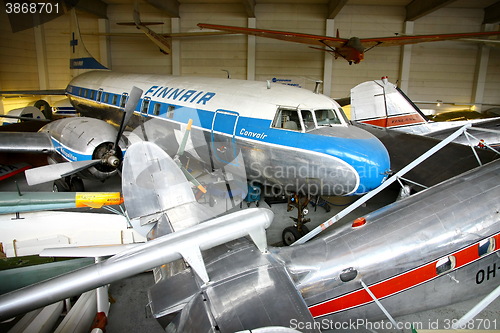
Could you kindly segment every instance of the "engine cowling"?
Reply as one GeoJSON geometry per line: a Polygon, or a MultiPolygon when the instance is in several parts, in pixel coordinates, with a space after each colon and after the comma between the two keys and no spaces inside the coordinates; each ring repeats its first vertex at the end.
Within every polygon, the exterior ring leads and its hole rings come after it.
{"type": "Polygon", "coordinates": [[[120,163],[123,157],[123,151],[126,146],[124,139],[120,139],[118,147],[114,150],[114,145],[118,132],[113,126],[101,120],[84,117],[79,117],[75,118],[65,118],[50,123],[41,128],[40,132],[48,133],[56,152],[49,157],[49,163],[85,161],[100,159],[102,162],[79,173],[86,178],[95,178],[99,180],[103,180],[115,174],[120,163]]]}

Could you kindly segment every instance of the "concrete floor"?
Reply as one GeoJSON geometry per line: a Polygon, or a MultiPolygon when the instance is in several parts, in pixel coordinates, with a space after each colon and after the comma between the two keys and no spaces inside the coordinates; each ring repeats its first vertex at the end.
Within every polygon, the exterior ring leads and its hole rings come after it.
{"type": "MultiPolygon", "coordinates": [[[[153,277],[151,272],[146,272],[137,276],[113,283],[108,291],[113,302],[110,309],[107,333],[124,332],[163,332],[162,328],[150,314],[147,309],[147,288],[153,284],[153,277]]],[[[427,323],[434,320],[458,319],[481,299],[477,299],[447,307],[415,314],[395,319],[398,321],[427,323]]],[[[296,216],[297,211],[286,212],[286,203],[272,204],[270,208],[275,214],[275,219],[267,232],[269,245],[281,245],[281,232],[286,227],[294,224],[289,216],[296,216]]],[[[381,207],[395,200],[397,193],[389,190],[374,198],[338,223],[349,223],[356,218],[381,207]]],[[[310,205],[308,217],[312,220],[308,224],[309,230],[325,221],[347,206],[350,200],[342,199],[330,205],[332,211],[328,212],[320,206],[316,209],[310,205]]],[[[44,184],[33,187],[28,187],[24,180],[23,175],[19,175],[7,180],[0,182],[0,191],[16,191],[15,180],[22,191],[51,191],[52,184],[44,184]]],[[[120,191],[120,179],[116,177],[103,183],[84,181],[88,191],[120,191]]],[[[477,317],[492,321],[496,320],[496,329],[500,331],[500,300],[498,299],[477,317]]],[[[260,201],[260,207],[269,207],[265,202],[260,201]]],[[[368,329],[360,332],[370,332],[368,329]]],[[[247,208],[245,203],[243,209],[247,208]]]]}

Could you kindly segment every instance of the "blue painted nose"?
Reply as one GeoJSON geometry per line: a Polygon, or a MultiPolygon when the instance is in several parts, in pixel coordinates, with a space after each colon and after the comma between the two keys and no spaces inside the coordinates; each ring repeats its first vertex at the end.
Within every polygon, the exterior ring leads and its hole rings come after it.
{"type": "Polygon", "coordinates": [[[361,129],[349,125],[348,131],[345,131],[343,137],[330,138],[334,144],[330,144],[325,153],[339,158],[352,167],[357,174],[359,180],[358,185],[349,195],[358,195],[366,193],[380,186],[387,177],[390,170],[390,160],[388,152],[384,145],[373,135],[361,129]]]}

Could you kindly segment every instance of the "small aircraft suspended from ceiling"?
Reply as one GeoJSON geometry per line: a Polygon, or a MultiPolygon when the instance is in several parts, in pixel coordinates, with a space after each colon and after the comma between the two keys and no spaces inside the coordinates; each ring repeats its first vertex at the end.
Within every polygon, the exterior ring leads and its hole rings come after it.
{"type": "Polygon", "coordinates": [[[456,39],[492,36],[500,35],[500,31],[484,32],[442,34],[420,35],[408,35],[385,37],[361,38],[356,37],[346,38],[340,38],[338,30],[336,37],[281,31],[229,26],[200,23],[197,25],[203,29],[211,29],[234,33],[250,35],[306,44],[314,46],[314,48],[326,51],[333,54],[335,58],[342,57],[350,63],[359,64],[364,58],[364,53],[377,46],[397,46],[409,44],[456,39]]]}

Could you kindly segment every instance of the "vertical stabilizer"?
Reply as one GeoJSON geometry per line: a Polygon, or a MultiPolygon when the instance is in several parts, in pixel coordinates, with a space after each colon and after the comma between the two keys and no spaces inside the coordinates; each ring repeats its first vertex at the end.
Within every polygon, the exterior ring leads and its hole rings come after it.
{"type": "Polygon", "coordinates": [[[421,112],[401,90],[394,84],[389,82],[385,76],[380,80],[369,81],[362,83],[351,89],[351,120],[379,127],[391,128],[402,127],[421,124],[426,124],[427,120],[421,112]]]}
{"type": "Polygon", "coordinates": [[[77,17],[76,12],[73,8],[70,12],[71,16],[71,36],[70,45],[71,49],[70,64],[70,70],[91,70],[100,69],[107,70],[108,68],[103,65],[99,62],[90,54],[85,46],[81,37],[77,17]]]}

